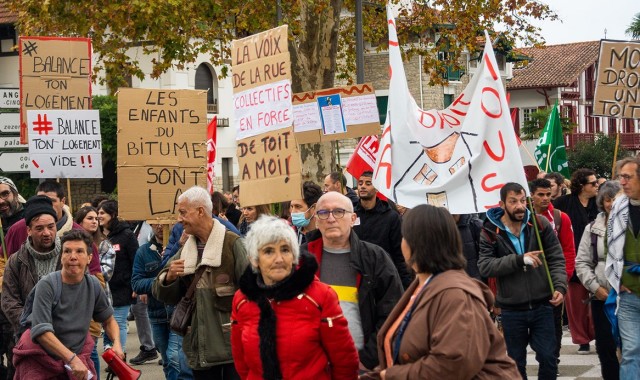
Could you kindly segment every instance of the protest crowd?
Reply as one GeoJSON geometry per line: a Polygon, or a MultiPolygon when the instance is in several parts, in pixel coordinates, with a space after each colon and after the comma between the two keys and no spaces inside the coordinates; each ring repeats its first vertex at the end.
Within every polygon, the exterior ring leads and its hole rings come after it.
{"type": "Polygon", "coordinates": [[[161,362],[166,379],[309,379],[526,378],[526,349],[531,346],[539,365],[538,379],[557,378],[562,330],[568,328],[579,355],[597,351],[604,379],[635,379],[640,371],[638,323],[640,268],[636,239],[640,228],[640,158],[626,158],[618,162],[617,180],[600,180],[590,168],[573,172],[568,188],[559,173],[541,173],[529,184],[532,203],[528,206],[525,189],[518,183],[506,183],[500,191],[500,204],[483,214],[452,215],[444,208],[424,204],[408,210],[379,195],[372,183],[372,172],[363,172],[352,190],[341,172],[328,173],[322,186],[310,181],[303,183],[302,198],[276,205],[243,206],[240,186],[224,194],[193,186],[178,197],[177,220],[166,242],[162,225],[119,219],[117,200],[97,196],[72,215],[61,184],[50,179],[39,184],[35,195],[26,201],[10,178],[0,176],[0,208],[3,232],[1,326],[2,378],[56,378],[67,369],[74,378],[100,377],[98,351],[110,347],[130,364],[161,362]],[[124,353],[129,315],[134,317],[141,346],[138,353],[124,353]],[[617,292],[619,299],[615,335],[606,312],[617,292]],[[189,312],[180,305],[187,297],[196,303],[189,312]]]}
{"type": "MultiPolygon", "coordinates": [[[[576,355],[597,355],[603,380],[640,380],[640,156],[621,158],[608,179],[588,167],[569,172],[562,137],[557,101],[536,147],[537,173],[524,172],[508,102],[488,32],[469,83],[444,110],[422,110],[408,90],[395,22],[389,5],[389,86],[386,122],[381,127],[374,89],[366,83],[292,94],[287,25],[231,42],[236,158],[227,162],[222,191],[214,191],[218,117],[209,118],[207,90],[122,88],[118,92],[117,193],[90,195],[75,211],[60,178],[103,178],[98,110],[44,109],[55,102],[32,102],[59,95],[41,95],[38,86],[21,86],[20,142],[28,141],[30,179],[40,179],[34,193],[20,191],[18,179],[0,175],[0,380],[137,379],[152,365],[168,380],[308,380],[525,379],[537,364],[537,380],[554,380],[563,375],[562,338],[570,336],[576,355]],[[298,146],[360,138],[352,157],[363,164],[356,172],[349,169],[315,173],[301,167],[305,154],[298,146]],[[131,352],[129,328],[134,322],[139,348],[131,352]],[[73,152],[58,153],[60,143],[73,145],[73,152]],[[85,137],[74,136],[82,124],[85,137]],[[536,363],[527,362],[533,350],[536,363]]],[[[52,56],[69,51],[91,52],[90,39],[47,38],[43,41],[24,37],[20,63],[21,83],[29,64],[39,60],[36,42],[52,56]]]]}

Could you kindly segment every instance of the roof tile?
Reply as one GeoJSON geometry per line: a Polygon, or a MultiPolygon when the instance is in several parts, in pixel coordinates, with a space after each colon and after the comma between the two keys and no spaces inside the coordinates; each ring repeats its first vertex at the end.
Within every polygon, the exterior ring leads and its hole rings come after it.
{"type": "Polygon", "coordinates": [[[516,50],[520,53],[533,59],[524,67],[513,71],[513,78],[507,84],[507,90],[530,88],[555,87],[567,87],[577,80],[580,73],[596,62],[599,54],[600,41],[583,42],[555,45],[550,45],[540,48],[520,48],[516,50]]]}
{"type": "Polygon", "coordinates": [[[18,18],[16,13],[10,11],[4,1],[0,0],[0,24],[11,24],[17,22],[18,18]]]}

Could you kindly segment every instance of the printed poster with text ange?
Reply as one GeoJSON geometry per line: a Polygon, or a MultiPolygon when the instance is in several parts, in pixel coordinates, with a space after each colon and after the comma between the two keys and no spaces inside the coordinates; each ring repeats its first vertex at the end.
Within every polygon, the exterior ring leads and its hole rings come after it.
{"type": "MultiPolygon", "coordinates": [[[[345,86],[309,92],[293,94],[293,114],[295,135],[299,144],[323,142],[374,135],[379,135],[381,131],[378,108],[374,90],[372,84],[358,84],[360,85],[345,86]],[[327,99],[339,99],[341,119],[336,117],[337,122],[331,125],[339,126],[340,130],[330,133],[326,132],[327,123],[322,121],[326,116],[326,110],[321,107],[327,105],[327,99]],[[342,120],[346,131],[342,129],[342,120]]],[[[338,116],[337,111],[333,114],[338,116]]],[[[332,100],[332,104],[337,102],[332,100]]]]}
{"type": "Polygon", "coordinates": [[[243,206],[248,206],[278,202],[302,198],[302,183],[300,155],[293,133],[293,127],[285,128],[238,141],[237,155],[239,161],[241,185],[241,197],[240,201],[243,206]]]}
{"type": "Polygon", "coordinates": [[[640,41],[623,41],[601,40],[595,91],[593,110],[594,115],[619,118],[640,118],[640,41]]]}
{"type": "Polygon", "coordinates": [[[29,141],[30,168],[31,178],[102,178],[102,144],[100,130],[99,110],[76,110],[72,111],[50,110],[29,110],[27,114],[27,121],[29,141]]]}
{"type": "Polygon", "coordinates": [[[86,38],[32,37],[20,37],[19,44],[21,131],[21,141],[26,144],[28,131],[26,111],[31,110],[91,110],[91,76],[92,72],[91,57],[92,51],[91,40],[86,38]]]}
{"type": "Polygon", "coordinates": [[[243,39],[233,41],[231,46],[232,56],[234,125],[236,130],[236,136],[238,140],[289,127],[293,124],[292,96],[291,85],[291,66],[287,40],[287,24],[243,39]]]}
{"type": "Polygon", "coordinates": [[[207,136],[206,91],[192,90],[121,89],[118,93],[118,153],[117,157],[118,189],[120,215],[127,220],[167,219],[174,218],[177,211],[177,198],[183,192],[196,184],[206,188],[207,180],[207,153],[206,142],[207,136]]]}

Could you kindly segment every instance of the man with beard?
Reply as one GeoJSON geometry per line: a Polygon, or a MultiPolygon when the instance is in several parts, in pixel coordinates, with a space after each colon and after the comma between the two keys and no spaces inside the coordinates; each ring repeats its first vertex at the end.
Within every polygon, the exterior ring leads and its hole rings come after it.
{"type": "Polygon", "coordinates": [[[523,378],[527,379],[526,368],[527,344],[532,346],[539,364],[538,379],[557,379],[556,342],[554,326],[553,307],[562,304],[567,287],[565,262],[561,246],[550,224],[545,218],[532,216],[526,208],[526,195],[523,187],[516,183],[506,183],[500,191],[500,206],[488,210],[487,215],[480,238],[480,254],[478,265],[481,275],[485,277],[496,277],[498,285],[496,300],[496,306],[501,308],[503,330],[509,356],[514,359],[523,378]],[[533,225],[534,221],[538,224],[542,246],[539,247],[533,225]],[[550,275],[553,288],[549,286],[548,273],[550,275]]]}
{"type": "MultiPolygon", "coordinates": [[[[0,220],[2,225],[3,239],[10,227],[24,217],[24,209],[23,205],[25,201],[19,193],[17,188],[11,179],[4,177],[0,177],[0,220]]],[[[6,378],[7,370],[3,363],[2,357],[6,355],[8,362],[10,357],[9,351],[13,341],[13,334],[11,326],[3,313],[0,312],[0,378],[6,378]]],[[[2,286],[3,277],[6,262],[2,253],[2,248],[0,244],[0,289],[2,286]]]]}
{"type": "Polygon", "coordinates": [[[372,172],[368,171],[362,174],[358,180],[358,195],[360,199],[358,203],[354,206],[354,211],[357,217],[353,227],[354,231],[361,240],[377,245],[385,250],[392,260],[398,272],[405,290],[413,280],[413,276],[407,268],[401,249],[402,236],[401,231],[401,218],[398,212],[392,208],[388,202],[382,200],[377,197],[377,190],[372,183],[372,172]]]}
{"type": "Polygon", "coordinates": [[[24,212],[23,205],[26,201],[20,196],[17,188],[11,179],[0,176],[0,219],[2,223],[3,234],[6,235],[9,228],[19,220],[23,218],[24,212]]]}

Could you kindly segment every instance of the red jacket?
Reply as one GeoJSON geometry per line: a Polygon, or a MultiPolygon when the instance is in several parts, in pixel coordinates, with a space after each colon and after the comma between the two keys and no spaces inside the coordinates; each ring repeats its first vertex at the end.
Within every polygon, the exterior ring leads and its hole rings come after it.
{"type": "Polygon", "coordinates": [[[347,320],[343,315],[336,292],[314,276],[317,264],[311,255],[303,255],[301,259],[301,265],[282,285],[283,291],[276,295],[264,293],[262,288],[258,287],[256,280],[259,274],[253,273],[249,267],[240,280],[240,288],[233,298],[231,336],[232,350],[235,366],[242,380],[262,380],[265,369],[272,369],[277,363],[283,380],[301,379],[326,380],[357,379],[359,363],[357,352],[347,326],[347,320]],[[275,326],[269,324],[264,318],[264,312],[260,307],[260,297],[266,296],[262,299],[263,305],[269,305],[275,317],[275,326]],[[266,347],[274,347],[278,359],[263,364],[263,357],[269,357],[266,347]],[[269,337],[272,333],[275,338],[275,343],[269,337]]]}
{"type": "Polygon", "coordinates": [[[554,209],[553,204],[549,203],[548,209],[539,215],[544,216],[552,225],[560,242],[565,259],[566,270],[567,274],[567,280],[569,281],[573,275],[575,270],[575,264],[576,252],[574,240],[574,235],[570,218],[567,214],[559,210],[561,214],[561,221],[559,230],[555,225],[554,216],[554,209]]]}

